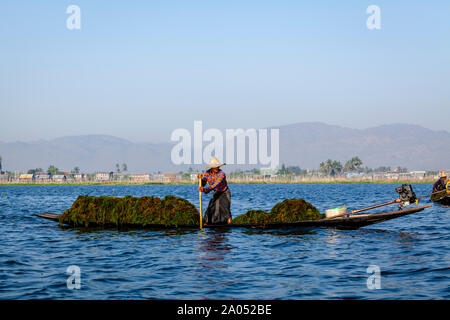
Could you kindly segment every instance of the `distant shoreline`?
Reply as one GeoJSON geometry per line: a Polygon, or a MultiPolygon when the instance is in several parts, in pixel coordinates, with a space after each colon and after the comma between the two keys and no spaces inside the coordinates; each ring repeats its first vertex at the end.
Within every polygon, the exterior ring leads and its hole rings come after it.
{"type": "MultiPolygon", "coordinates": [[[[297,181],[228,181],[228,184],[233,185],[237,184],[250,185],[268,185],[291,184],[402,184],[421,183],[423,184],[434,183],[434,180],[378,180],[374,181],[368,180],[353,181],[347,180],[333,180],[328,180],[297,181]]],[[[16,182],[0,183],[0,186],[66,186],[111,185],[197,185],[197,183],[188,181],[166,182],[129,182],[111,181],[109,182],[69,182],[53,183],[16,182]]]]}

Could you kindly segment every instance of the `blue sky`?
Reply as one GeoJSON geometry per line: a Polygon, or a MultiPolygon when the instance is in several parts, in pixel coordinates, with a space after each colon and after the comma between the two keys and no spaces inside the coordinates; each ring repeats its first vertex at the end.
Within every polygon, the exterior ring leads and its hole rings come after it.
{"type": "Polygon", "coordinates": [[[3,1],[0,5],[0,107],[2,122],[0,129],[0,141],[33,140],[83,134],[109,134],[137,141],[168,141],[173,130],[177,128],[192,129],[194,120],[204,120],[204,128],[257,128],[301,122],[317,121],[357,128],[402,122],[422,125],[429,128],[448,130],[448,113],[450,106],[450,1],[170,1],[3,1]],[[68,30],[66,8],[73,3],[81,8],[81,30],[68,30]],[[381,30],[368,30],[366,7],[377,4],[381,10],[381,30]]]}

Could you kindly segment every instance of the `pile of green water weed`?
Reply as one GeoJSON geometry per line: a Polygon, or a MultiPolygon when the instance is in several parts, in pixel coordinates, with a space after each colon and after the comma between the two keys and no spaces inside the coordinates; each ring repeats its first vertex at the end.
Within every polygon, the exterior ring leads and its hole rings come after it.
{"type": "Polygon", "coordinates": [[[126,225],[138,225],[143,227],[150,225],[179,226],[178,225],[199,225],[199,213],[195,206],[188,201],[184,199],[172,196],[166,196],[162,199],[150,196],[139,197],[126,196],[122,198],[116,197],[101,196],[99,197],[82,195],[78,197],[71,207],[63,212],[59,219],[60,224],[68,224],[76,226],[103,225],[113,225],[117,226],[126,225]]]}
{"type": "Polygon", "coordinates": [[[297,199],[287,199],[278,203],[268,212],[261,210],[250,210],[232,220],[231,224],[257,224],[280,223],[298,222],[308,220],[317,220],[326,217],[318,211],[318,209],[308,202],[300,198],[297,199]]]}

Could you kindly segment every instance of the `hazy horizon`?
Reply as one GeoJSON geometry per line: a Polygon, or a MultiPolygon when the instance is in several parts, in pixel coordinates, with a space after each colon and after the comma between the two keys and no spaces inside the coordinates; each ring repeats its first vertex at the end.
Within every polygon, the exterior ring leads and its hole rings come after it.
{"type": "MultiPolygon", "coordinates": [[[[245,145],[246,161],[243,166],[262,167],[283,165],[297,165],[303,168],[314,168],[327,159],[334,159],[343,163],[354,156],[358,156],[368,167],[375,168],[380,166],[405,167],[414,170],[434,170],[448,168],[450,133],[446,131],[437,131],[414,125],[397,124],[370,128],[363,130],[324,124],[325,123],[300,123],[277,127],[279,134],[279,152],[271,153],[268,159],[259,148],[254,149],[255,141],[249,138],[245,145]],[[253,150],[256,162],[250,160],[249,151],[253,150]]],[[[157,169],[165,171],[180,170],[184,167],[199,164],[196,152],[206,152],[209,145],[204,135],[211,129],[203,125],[203,134],[199,135],[198,127],[186,140],[201,138],[200,146],[196,150],[193,144],[183,144],[184,150],[189,150],[187,159],[180,161],[179,152],[180,140],[158,144],[153,141],[135,142],[117,136],[99,135],[65,136],[50,140],[37,140],[29,142],[0,142],[0,153],[2,157],[4,168],[13,169],[46,168],[50,163],[60,168],[73,168],[77,166],[84,170],[92,171],[113,168],[118,163],[127,163],[129,171],[136,172],[157,169]],[[173,154],[175,149],[175,159],[173,154]]],[[[233,160],[228,158],[228,145],[217,143],[218,152],[217,156],[226,162],[229,169],[236,168],[243,162],[237,162],[236,149],[232,147],[233,160]]],[[[203,163],[208,163],[209,158],[208,154],[203,153],[203,163]]],[[[267,129],[272,132],[273,127],[267,129]]]]}
{"type": "MultiPolygon", "coordinates": [[[[0,139],[0,142],[6,143],[29,142],[49,141],[62,138],[76,137],[97,136],[107,136],[116,138],[126,140],[133,143],[152,143],[156,144],[167,143],[174,144],[174,142],[170,141],[170,133],[165,140],[157,141],[159,140],[134,140],[124,137],[112,134],[100,133],[80,133],[82,134],[70,135],[64,135],[47,138],[34,139],[26,140],[16,140],[8,141],[0,139]]],[[[336,127],[348,129],[363,130],[368,130],[385,126],[393,126],[397,125],[406,126],[417,126],[429,130],[436,132],[443,131],[450,134],[450,130],[441,130],[432,128],[428,128],[420,125],[408,123],[400,123],[380,124],[380,125],[363,128],[355,128],[347,126],[343,126],[339,125],[316,121],[312,121],[308,122],[303,122],[289,123],[282,125],[277,126],[273,125],[264,128],[278,128],[295,125],[312,124],[316,124],[336,127]]],[[[193,126],[191,123],[191,126],[185,128],[192,131],[193,126]]],[[[204,127],[203,130],[209,129],[209,127],[204,127]]],[[[239,129],[237,128],[228,128],[231,129],[239,129]]],[[[225,133],[225,127],[223,131],[225,133]]],[[[247,128],[241,128],[244,129],[249,129],[247,128]]],[[[256,129],[261,129],[259,128],[253,128],[256,129]]]]}

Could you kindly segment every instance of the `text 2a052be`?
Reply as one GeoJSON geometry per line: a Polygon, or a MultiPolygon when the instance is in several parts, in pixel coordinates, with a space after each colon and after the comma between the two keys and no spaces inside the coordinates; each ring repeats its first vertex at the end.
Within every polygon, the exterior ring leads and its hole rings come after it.
{"type": "Polygon", "coordinates": [[[249,314],[258,315],[270,315],[271,313],[271,305],[260,304],[256,305],[248,305],[233,304],[229,305],[223,305],[221,306],[222,310],[221,309],[221,314],[226,315],[251,315],[249,314]]]}

